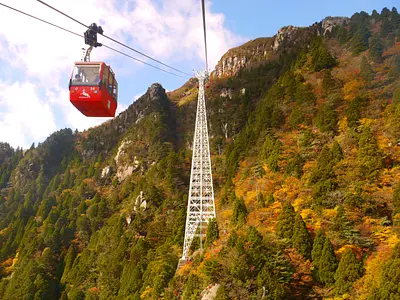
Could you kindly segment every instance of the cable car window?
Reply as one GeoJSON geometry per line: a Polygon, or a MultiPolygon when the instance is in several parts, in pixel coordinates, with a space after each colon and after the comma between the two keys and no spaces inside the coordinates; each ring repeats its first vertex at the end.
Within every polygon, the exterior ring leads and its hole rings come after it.
{"type": "Polygon", "coordinates": [[[114,78],[112,72],[110,72],[109,76],[108,87],[108,91],[110,95],[112,95],[113,87],[114,78]]]}
{"type": "Polygon", "coordinates": [[[75,65],[73,70],[72,79],[72,85],[97,85],[100,80],[100,65],[75,65]]]}
{"type": "Polygon", "coordinates": [[[113,97],[115,100],[116,101],[117,101],[118,89],[118,85],[116,80],[114,80],[113,93],[113,97]]]}
{"type": "Polygon", "coordinates": [[[106,88],[108,84],[109,71],[108,67],[105,65],[104,64],[103,71],[103,84],[106,88]]]}

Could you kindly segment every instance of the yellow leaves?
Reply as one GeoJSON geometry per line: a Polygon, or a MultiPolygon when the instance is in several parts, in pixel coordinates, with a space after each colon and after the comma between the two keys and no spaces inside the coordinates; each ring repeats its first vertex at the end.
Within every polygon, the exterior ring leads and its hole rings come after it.
{"type": "Polygon", "coordinates": [[[341,133],[345,133],[347,131],[348,127],[348,122],[347,117],[344,116],[344,117],[339,120],[338,123],[339,132],[341,133]]]}
{"type": "Polygon", "coordinates": [[[370,216],[366,216],[364,217],[363,218],[363,224],[366,225],[377,225],[379,222],[379,220],[371,218],[370,216]]]}
{"type": "Polygon", "coordinates": [[[337,210],[335,209],[324,209],[323,212],[323,218],[327,220],[331,220],[336,216],[337,212],[337,210]]]}
{"type": "Polygon", "coordinates": [[[149,286],[147,286],[144,291],[140,296],[140,299],[144,299],[148,297],[149,296],[151,296],[152,288],[149,286]]]}
{"type": "Polygon", "coordinates": [[[13,259],[10,258],[3,262],[1,265],[3,268],[5,274],[11,274],[12,271],[16,263],[18,262],[19,253],[18,251],[13,259]]]}
{"type": "Polygon", "coordinates": [[[301,189],[301,183],[297,178],[293,177],[288,177],[287,179],[280,189],[275,192],[274,195],[277,199],[281,200],[285,200],[291,202],[293,202],[297,197],[297,196],[301,189]]]}
{"type": "Polygon", "coordinates": [[[229,209],[225,210],[221,212],[219,212],[220,217],[224,220],[227,220],[231,218],[232,214],[232,209],[229,209]]]}
{"type": "Polygon", "coordinates": [[[354,286],[361,296],[357,299],[367,299],[367,297],[370,293],[372,291],[379,286],[379,281],[378,279],[382,270],[384,263],[389,260],[391,254],[389,247],[385,246],[380,246],[376,255],[372,256],[366,261],[365,268],[365,275],[359,280],[358,280],[354,286]]]}
{"type": "Polygon", "coordinates": [[[344,98],[344,100],[348,101],[352,101],[356,96],[360,95],[360,91],[364,84],[365,83],[361,80],[359,79],[355,79],[346,83],[343,88],[344,98]]]}
{"type": "Polygon", "coordinates": [[[384,243],[392,247],[400,240],[396,237],[396,235],[392,230],[390,227],[382,226],[376,226],[373,231],[372,236],[372,237],[377,239],[382,243],[384,243]]]}
{"type": "Polygon", "coordinates": [[[374,120],[367,118],[361,118],[360,121],[360,123],[362,126],[371,127],[371,126],[374,122],[374,120]]]}

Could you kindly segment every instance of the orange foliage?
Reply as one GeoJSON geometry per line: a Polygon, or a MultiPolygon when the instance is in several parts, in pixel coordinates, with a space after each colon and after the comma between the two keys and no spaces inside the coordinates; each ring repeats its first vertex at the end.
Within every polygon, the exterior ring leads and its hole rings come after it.
{"type": "Polygon", "coordinates": [[[295,248],[290,248],[285,250],[285,253],[290,263],[296,271],[293,275],[293,280],[291,283],[292,286],[304,286],[312,284],[312,268],[313,266],[310,260],[305,260],[304,255],[299,254],[295,248]]]}
{"type": "Polygon", "coordinates": [[[361,89],[365,84],[362,80],[358,79],[354,79],[346,83],[343,88],[344,98],[344,100],[349,101],[353,100],[356,96],[360,95],[360,91],[361,89]]]}
{"type": "Polygon", "coordinates": [[[374,255],[371,255],[367,260],[365,264],[365,275],[360,279],[356,282],[354,286],[359,295],[358,295],[357,299],[365,300],[372,291],[379,286],[379,280],[377,280],[382,270],[384,263],[390,259],[392,247],[387,245],[383,245],[378,248],[378,252],[374,255]]]}

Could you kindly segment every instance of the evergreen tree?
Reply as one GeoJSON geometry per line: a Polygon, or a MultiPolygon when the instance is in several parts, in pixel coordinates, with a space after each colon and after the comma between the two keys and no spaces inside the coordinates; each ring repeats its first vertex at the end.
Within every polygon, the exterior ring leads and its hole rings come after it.
{"type": "Polygon", "coordinates": [[[356,55],[368,49],[368,45],[369,45],[368,41],[371,34],[369,30],[365,24],[360,24],[358,29],[354,35],[351,41],[351,47],[353,51],[354,54],[356,55]]]}
{"type": "Polygon", "coordinates": [[[328,69],[333,67],[337,65],[337,61],[336,60],[330,53],[326,47],[321,37],[318,37],[313,40],[311,44],[311,50],[312,64],[315,72],[321,71],[323,69],[328,68],[328,69]]]}
{"type": "Polygon", "coordinates": [[[381,12],[381,14],[380,14],[382,19],[385,18],[389,18],[390,16],[390,10],[386,7],[384,7],[381,12]]]}
{"type": "Polygon", "coordinates": [[[304,114],[301,109],[297,104],[293,109],[289,117],[289,122],[290,126],[294,129],[296,129],[298,125],[304,123],[305,119],[304,114]]]}
{"type": "Polygon", "coordinates": [[[283,207],[282,211],[279,216],[278,220],[277,229],[277,234],[280,238],[291,239],[293,235],[294,226],[295,222],[295,218],[296,214],[293,207],[290,203],[286,203],[283,207]]]}
{"type": "Polygon", "coordinates": [[[393,106],[399,106],[400,104],[400,88],[398,88],[394,91],[392,99],[393,106]]]}
{"type": "Polygon", "coordinates": [[[309,259],[311,254],[312,245],[311,244],[311,239],[305,223],[300,214],[296,214],[293,231],[293,234],[291,242],[292,242],[292,246],[296,248],[305,258],[309,259]]]}
{"type": "Polygon", "coordinates": [[[317,168],[315,169],[311,175],[310,179],[311,183],[315,183],[329,179],[333,177],[332,173],[333,171],[333,156],[331,151],[327,145],[325,145],[322,149],[318,157],[317,162],[317,168]]]}
{"type": "Polygon", "coordinates": [[[382,22],[381,30],[380,35],[384,38],[388,36],[392,31],[393,33],[393,26],[391,22],[386,18],[384,18],[382,22]]]}
{"type": "Polygon", "coordinates": [[[365,127],[361,135],[359,142],[358,160],[361,168],[362,173],[367,177],[374,177],[378,173],[382,166],[382,156],[380,151],[378,147],[376,139],[369,127],[365,127]]]}
{"type": "Polygon", "coordinates": [[[258,295],[260,299],[275,300],[284,299],[285,292],[284,285],[279,282],[279,278],[275,275],[273,270],[271,270],[271,267],[267,262],[257,277],[257,284],[260,291],[258,295]]]}
{"type": "Polygon", "coordinates": [[[322,256],[322,253],[326,238],[324,233],[322,230],[318,230],[314,239],[311,255],[312,262],[314,267],[318,270],[319,266],[320,268],[320,264],[319,262],[322,256]]]}
{"type": "Polygon", "coordinates": [[[361,62],[361,67],[360,74],[363,79],[368,82],[372,81],[374,78],[374,73],[366,57],[364,55],[361,62]]]}
{"type": "Polygon", "coordinates": [[[343,159],[344,157],[343,151],[339,143],[335,140],[333,143],[331,151],[332,155],[332,156],[334,163],[337,163],[343,159]]]}
{"type": "Polygon", "coordinates": [[[259,193],[258,195],[257,193],[257,204],[258,208],[264,208],[266,203],[266,201],[265,197],[263,193],[259,193]]]}
{"type": "Polygon", "coordinates": [[[395,7],[392,8],[391,17],[391,23],[394,30],[399,29],[400,27],[400,15],[395,7]]]}
{"type": "Polygon", "coordinates": [[[394,211],[398,213],[400,213],[400,182],[395,189],[393,195],[393,203],[394,211]]]}
{"type": "Polygon", "coordinates": [[[286,169],[286,174],[290,176],[296,177],[296,178],[300,179],[303,174],[303,168],[305,161],[303,157],[298,153],[296,153],[292,159],[289,162],[286,169]]]}
{"type": "Polygon", "coordinates": [[[46,188],[45,183],[44,167],[42,164],[38,175],[38,176],[36,180],[36,185],[37,185],[36,189],[38,197],[41,197],[43,194],[46,188]]]}
{"type": "Polygon", "coordinates": [[[377,62],[381,62],[382,60],[382,55],[384,46],[382,40],[376,36],[374,36],[371,41],[369,56],[373,61],[377,62]]]}
{"type": "Polygon", "coordinates": [[[240,226],[244,224],[245,224],[248,212],[247,211],[246,205],[245,205],[243,197],[236,198],[236,199],[234,203],[233,211],[231,219],[231,224],[240,226]]]}
{"type": "Polygon", "coordinates": [[[375,22],[379,20],[380,16],[378,12],[374,9],[372,12],[371,17],[372,18],[376,21],[375,22]]]}
{"type": "Polygon", "coordinates": [[[339,88],[339,84],[338,83],[332,75],[332,73],[330,69],[324,71],[324,77],[323,75],[322,85],[323,95],[326,97],[338,88],[339,88]]]}
{"type": "Polygon", "coordinates": [[[380,285],[373,293],[367,300],[380,300],[393,299],[395,300],[400,299],[400,259],[392,259],[387,263],[385,264],[379,279],[380,285]]]}
{"type": "Polygon", "coordinates": [[[355,127],[359,125],[359,121],[361,117],[361,109],[364,103],[364,101],[361,97],[357,97],[350,102],[348,107],[345,111],[348,122],[348,126],[352,128],[353,127],[355,127]]]}
{"type": "Polygon", "coordinates": [[[269,204],[267,205],[272,205],[275,201],[274,197],[272,193],[270,193],[268,197],[267,203],[269,204]]]}
{"type": "Polygon", "coordinates": [[[337,37],[341,45],[345,44],[348,41],[349,35],[348,31],[345,26],[340,26],[338,29],[337,33],[337,37]]]}
{"type": "Polygon", "coordinates": [[[337,267],[337,262],[333,247],[329,239],[327,238],[326,237],[321,257],[319,261],[319,266],[318,277],[321,282],[325,285],[330,285],[334,283],[334,278],[337,267]]]}
{"type": "Polygon", "coordinates": [[[217,291],[216,295],[214,300],[230,300],[229,294],[227,289],[224,284],[221,284],[217,291]]]}
{"type": "Polygon", "coordinates": [[[348,292],[354,282],[360,277],[361,273],[360,266],[356,259],[354,254],[351,249],[347,249],[343,254],[335,274],[335,292],[339,295],[348,292]]]}
{"type": "Polygon", "coordinates": [[[398,78],[400,77],[400,55],[396,55],[393,60],[391,72],[390,72],[393,77],[398,78]]]}
{"type": "Polygon", "coordinates": [[[215,218],[209,220],[208,225],[205,243],[206,246],[210,245],[219,238],[219,231],[217,222],[215,218]]]}
{"type": "Polygon", "coordinates": [[[323,132],[332,132],[332,133],[336,132],[337,128],[338,115],[334,108],[327,104],[324,104],[319,110],[317,114],[316,120],[316,124],[319,129],[323,132]]]}

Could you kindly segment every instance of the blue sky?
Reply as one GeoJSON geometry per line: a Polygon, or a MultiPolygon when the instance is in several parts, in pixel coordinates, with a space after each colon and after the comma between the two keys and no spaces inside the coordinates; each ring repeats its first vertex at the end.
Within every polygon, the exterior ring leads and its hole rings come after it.
{"type": "MultiPolygon", "coordinates": [[[[68,82],[73,63],[81,59],[83,41],[79,38],[0,7],[0,113],[0,141],[8,142],[13,146],[29,147],[32,143],[42,142],[50,133],[65,127],[81,130],[103,123],[107,118],[88,118],[82,115],[69,103],[68,82]]],[[[102,25],[105,33],[141,51],[188,73],[195,69],[203,68],[204,62],[200,0],[68,0],[46,0],[50,4],[87,24],[94,22],[102,25]]],[[[355,12],[363,10],[369,13],[376,9],[380,12],[383,7],[393,8],[398,1],[387,0],[307,1],[218,0],[207,2],[207,21],[210,67],[213,68],[221,56],[229,49],[257,37],[273,36],[279,28],[286,25],[307,26],[322,20],[326,16],[350,16],[355,12]]],[[[92,60],[104,61],[111,65],[116,73],[119,84],[119,112],[125,109],[154,82],[160,83],[168,90],[176,89],[186,81],[135,62],[125,57],[103,48],[98,48],[93,51],[92,60]]],[[[22,0],[3,0],[4,3],[82,34],[85,28],[48,9],[36,1],[22,0]]],[[[99,36],[101,42],[151,63],[155,63],[144,58],[99,36]]]]}

